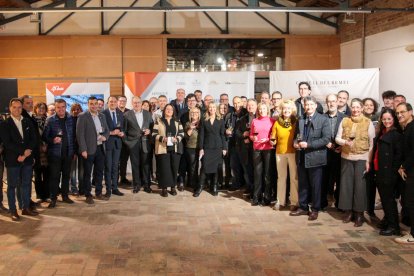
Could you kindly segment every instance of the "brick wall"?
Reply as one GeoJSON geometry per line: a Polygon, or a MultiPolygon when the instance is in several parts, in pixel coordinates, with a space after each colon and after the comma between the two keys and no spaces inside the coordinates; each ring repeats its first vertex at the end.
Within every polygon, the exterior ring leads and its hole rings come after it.
{"type": "MultiPolygon", "coordinates": [[[[414,13],[402,12],[379,12],[377,13],[361,15],[363,14],[354,14],[355,18],[356,24],[343,23],[344,14],[340,16],[338,21],[340,26],[339,30],[341,41],[342,43],[360,38],[362,37],[363,29],[363,16],[365,16],[366,23],[365,36],[367,36],[404,26],[414,24],[414,13]]],[[[366,7],[371,8],[375,7],[380,8],[414,8],[414,0],[375,0],[366,4],[366,7]]]]}

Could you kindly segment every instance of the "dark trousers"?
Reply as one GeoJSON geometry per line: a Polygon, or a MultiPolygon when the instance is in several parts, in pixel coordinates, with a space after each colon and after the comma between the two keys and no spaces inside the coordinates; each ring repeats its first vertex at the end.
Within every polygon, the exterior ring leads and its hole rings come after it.
{"type": "Polygon", "coordinates": [[[405,206],[410,219],[411,228],[410,232],[413,237],[414,235],[414,172],[412,170],[407,172],[407,177],[405,185],[405,196],[406,202],[405,206]]]}
{"type": "Polygon", "coordinates": [[[3,180],[4,168],[4,164],[3,157],[4,156],[0,155],[0,205],[2,204],[3,200],[3,180]]]}
{"type": "Polygon", "coordinates": [[[232,147],[233,148],[229,148],[228,154],[230,159],[230,164],[232,175],[232,187],[237,188],[241,187],[245,185],[244,174],[242,163],[242,159],[240,154],[241,153],[236,150],[236,148],[232,147]]]}
{"type": "MultiPolygon", "coordinates": [[[[373,213],[375,209],[375,203],[377,186],[375,174],[373,170],[370,170],[369,172],[365,174],[366,183],[367,189],[366,187],[367,199],[367,209],[368,213],[373,213]]],[[[395,195],[395,190],[394,193],[395,195]]]]}
{"type": "Polygon", "coordinates": [[[270,160],[271,150],[255,150],[253,153],[254,178],[254,186],[253,201],[260,201],[263,197],[263,200],[267,203],[271,201],[271,186],[270,173],[271,175],[270,168],[270,160]]]}
{"type": "Polygon", "coordinates": [[[208,182],[210,189],[212,189],[214,185],[218,185],[217,180],[218,182],[218,174],[216,173],[208,173],[208,174],[203,171],[205,170],[202,170],[200,174],[199,185],[199,187],[205,185],[203,184],[208,182]]]}
{"type": "Polygon", "coordinates": [[[49,179],[50,199],[56,200],[59,190],[59,185],[61,182],[61,189],[62,197],[67,197],[69,192],[69,188],[70,174],[71,164],[73,156],[56,157],[52,156],[48,156],[49,172],[49,179]]]}
{"type": "Polygon", "coordinates": [[[125,180],[126,178],[127,165],[130,154],[128,146],[125,144],[123,144],[121,149],[119,167],[119,172],[120,180],[121,182],[125,180]]]}
{"type": "Polygon", "coordinates": [[[406,187],[406,183],[400,176],[398,179],[398,188],[400,196],[401,210],[401,218],[404,223],[409,222],[409,216],[406,205],[406,193],[405,191],[406,187]]]}
{"type": "Polygon", "coordinates": [[[243,168],[243,174],[244,180],[246,184],[246,188],[251,191],[253,191],[254,185],[254,174],[253,161],[252,163],[253,157],[253,150],[248,148],[241,150],[240,152],[241,160],[241,164],[243,168]]]}
{"type": "MultiPolygon", "coordinates": [[[[270,176],[271,190],[271,194],[272,200],[276,200],[277,198],[277,182],[278,178],[276,162],[276,150],[274,149],[271,150],[270,161],[270,176]]],[[[288,187],[287,194],[287,198],[290,190],[289,189],[288,187]]],[[[291,185],[287,186],[290,187],[290,186],[291,185]]]]}
{"type": "Polygon", "coordinates": [[[187,167],[187,182],[186,186],[190,187],[194,187],[197,185],[198,181],[199,158],[199,150],[197,149],[189,148],[185,148],[184,153],[184,158],[186,159],[187,167]]]}
{"type": "Polygon", "coordinates": [[[86,159],[84,159],[84,176],[85,196],[88,197],[92,196],[91,192],[92,188],[91,183],[91,176],[93,166],[96,170],[95,195],[102,195],[102,185],[105,157],[104,151],[102,145],[98,146],[95,154],[88,155],[86,159]]]}
{"type": "Polygon", "coordinates": [[[397,181],[400,175],[395,175],[393,179],[381,177],[376,176],[375,181],[377,185],[381,200],[384,212],[384,216],[389,226],[395,229],[399,229],[399,224],[398,211],[397,204],[395,198],[395,191],[397,187],[397,181]]]}
{"type": "Polygon", "coordinates": [[[118,189],[118,172],[121,149],[118,149],[114,147],[114,148],[110,150],[106,150],[105,159],[105,180],[106,190],[107,194],[111,194],[111,192],[118,189]]]}
{"type": "Polygon", "coordinates": [[[149,181],[150,177],[149,172],[150,174],[150,169],[151,161],[148,153],[143,152],[142,147],[141,140],[139,140],[134,146],[133,148],[130,148],[130,153],[131,163],[132,169],[133,183],[134,188],[148,187],[151,185],[149,181]]]}
{"type": "Polygon", "coordinates": [[[157,168],[158,180],[160,188],[175,187],[176,185],[176,181],[181,155],[176,153],[173,151],[169,151],[165,154],[156,155],[157,168]]]}
{"type": "Polygon", "coordinates": [[[46,166],[41,166],[40,162],[40,158],[35,161],[39,163],[35,163],[34,167],[35,183],[35,189],[37,197],[38,198],[44,200],[48,198],[50,194],[49,188],[48,171],[48,167],[46,166]]]}
{"type": "Polygon", "coordinates": [[[187,166],[188,168],[187,160],[184,155],[181,155],[180,159],[179,168],[178,172],[177,183],[184,183],[185,181],[186,176],[187,172],[187,166]]]}
{"type": "Polygon", "coordinates": [[[340,153],[337,153],[331,150],[328,150],[327,159],[327,165],[324,167],[323,178],[321,193],[321,207],[322,209],[328,206],[328,202],[327,197],[329,195],[334,195],[335,201],[335,206],[338,207],[339,199],[340,184],[341,168],[341,157],[340,153]]]}
{"type": "Polygon", "coordinates": [[[302,161],[298,166],[298,176],[299,198],[299,207],[303,210],[307,211],[309,209],[308,204],[312,202],[312,211],[317,212],[321,210],[321,191],[323,176],[323,166],[316,167],[312,168],[305,168],[305,167],[302,161]]]}
{"type": "Polygon", "coordinates": [[[231,155],[227,154],[223,157],[223,162],[218,168],[218,172],[217,170],[218,175],[217,176],[218,180],[218,184],[222,185],[223,183],[223,182],[227,185],[229,184],[231,177],[232,179],[230,160],[230,156],[231,155]],[[224,166],[224,175],[223,172],[223,164],[224,166]]]}
{"type": "Polygon", "coordinates": [[[7,195],[9,208],[10,212],[16,212],[16,188],[20,188],[20,195],[21,205],[22,209],[26,209],[30,207],[30,194],[31,184],[33,173],[33,169],[32,165],[23,165],[15,167],[7,167],[7,178],[8,182],[7,195]]]}

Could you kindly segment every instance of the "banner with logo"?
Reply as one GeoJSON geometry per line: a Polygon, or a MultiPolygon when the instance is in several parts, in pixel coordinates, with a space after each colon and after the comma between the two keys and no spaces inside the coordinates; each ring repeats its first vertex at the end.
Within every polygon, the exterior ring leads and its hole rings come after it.
{"type": "Polygon", "coordinates": [[[298,86],[299,82],[306,81],[311,85],[312,95],[315,96],[320,103],[325,103],[325,99],[328,94],[335,93],[341,90],[349,91],[350,99],[355,98],[364,99],[362,98],[370,97],[378,101],[380,99],[379,88],[379,68],[374,68],[372,69],[331,70],[315,70],[293,71],[273,71],[269,73],[270,83],[270,92],[277,91],[282,92],[284,98],[290,98],[295,99],[299,97],[298,86]]]}
{"type": "Polygon", "coordinates": [[[67,111],[70,112],[70,107],[75,103],[79,103],[82,107],[83,111],[87,110],[87,101],[90,96],[94,96],[98,98],[106,100],[110,95],[110,83],[106,82],[92,83],[72,83],[46,83],[46,98],[47,104],[53,103],[57,99],[64,99],[67,103],[67,111]]]}
{"type": "Polygon", "coordinates": [[[157,97],[164,94],[170,101],[176,98],[176,89],[183,88],[187,94],[192,93],[196,90],[201,90],[203,93],[203,97],[208,94],[213,96],[214,100],[218,103],[220,94],[227,93],[231,102],[232,97],[237,95],[239,96],[243,95],[249,98],[254,96],[254,72],[162,72],[158,73],[138,72],[128,72],[124,74],[125,80],[125,95],[128,99],[128,103],[130,107],[132,96],[139,96],[143,99],[148,99],[152,97],[157,97]]]}

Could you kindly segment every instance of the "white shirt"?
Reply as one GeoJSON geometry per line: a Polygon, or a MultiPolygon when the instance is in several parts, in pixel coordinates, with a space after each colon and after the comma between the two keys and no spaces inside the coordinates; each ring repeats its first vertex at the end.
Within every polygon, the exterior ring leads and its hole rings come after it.
{"type": "Polygon", "coordinates": [[[138,124],[141,129],[143,125],[143,114],[142,110],[140,111],[134,111],[136,119],[137,119],[138,124]]]}
{"type": "Polygon", "coordinates": [[[23,140],[24,137],[22,124],[23,116],[20,117],[20,119],[18,119],[11,115],[11,117],[13,120],[16,126],[17,127],[20,134],[23,140]]]}
{"type": "MultiPolygon", "coordinates": [[[[102,127],[98,114],[95,115],[91,113],[92,119],[93,119],[97,134],[97,138],[99,136],[101,131],[103,131],[102,127]]],[[[97,141],[97,145],[101,145],[102,143],[102,141],[98,140],[97,141]]]]}

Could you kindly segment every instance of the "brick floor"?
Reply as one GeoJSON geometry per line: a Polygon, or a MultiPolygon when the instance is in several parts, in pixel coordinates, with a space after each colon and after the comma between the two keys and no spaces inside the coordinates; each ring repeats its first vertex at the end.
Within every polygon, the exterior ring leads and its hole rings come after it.
{"type": "Polygon", "coordinates": [[[47,209],[45,204],[39,208],[40,215],[34,218],[23,216],[21,222],[12,222],[8,216],[0,215],[0,275],[183,275],[376,275],[414,275],[414,247],[402,246],[393,242],[392,238],[379,236],[377,230],[366,222],[362,228],[354,228],[352,224],[343,224],[340,219],[341,215],[333,210],[320,214],[318,221],[308,222],[306,217],[289,217],[288,211],[275,211],[268,207],[251,207],[249,203],[242,199],[239,192],[228,193],[224,192],[214,197],[204,191],[199,198],[193,198],[190,191],[181,192],[175,197],[162,198],[158,193],[148,194],[141,192],[133,195],[130,190],[122,190],[127,194],[123,197],[112,196],[111,201],[96,201],[95,205],[89,206],[80,198],[73,198],[76,204],[70,205],[59,202],[56,209],[47,209]]]}

